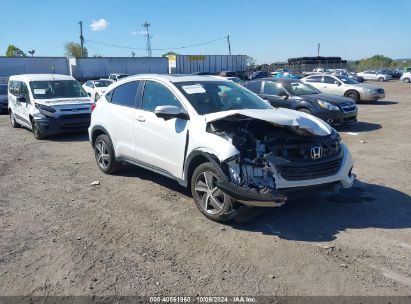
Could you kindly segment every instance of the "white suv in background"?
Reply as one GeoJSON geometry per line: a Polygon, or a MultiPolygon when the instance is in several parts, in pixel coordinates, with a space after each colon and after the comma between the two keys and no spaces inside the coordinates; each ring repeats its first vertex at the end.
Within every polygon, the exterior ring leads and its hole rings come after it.
{"type": "Polygon", "coordinates": [[[31,130],[36,139],[42,139],[49,135],[71,131],[85,130],[89,126],[92,101],[83,89],[81,85],[71,76],[54,74],[27,74],[23,75],[10,76],[8,86],[8,109],[10,116],[12,127],[23,126],[31,130]]]}
{"type": "Polygon", "coordinates": [[[99,99],[92,113],[89,136],[98,166],[102,171],[109,174],[115,172],[122,162],[128,162],[174,179],[184,186],[189,186],[198,209],[208,218],[218,221],[230,220],[236,216],[240,205],[270,207],[281,206],[289,196],[303,193],[308,195],[310,189],[317,191],[351,187],[354,178],[352,174],[353,162],[347,147],[340,143],[340,135],[322,120],[308,114],[283,108],[274,109],[254,93],[232,82],[207,76],[138,75],[130,77],[114,85],[99,99]]]}
{"type": "Polygon", "coordinates": [[[101,79],[99,80],[90,80],[86,82],[83,84],[83,88],[87,94],[95,100],[98,100],[102,94],[104,94],[107,89],[109,85],[111,85],[114,81],[110,79],[101,79]]]}

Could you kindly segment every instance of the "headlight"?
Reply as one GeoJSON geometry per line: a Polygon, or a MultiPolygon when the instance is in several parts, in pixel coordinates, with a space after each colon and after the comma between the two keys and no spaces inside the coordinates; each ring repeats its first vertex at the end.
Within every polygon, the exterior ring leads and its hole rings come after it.
{"type": "Polygon", "coordinates": [[[338,107],[327,102],[321,100],[317,100],[318,104],[323,108],[329,110],[339,110],[339,108],[338,107]]]}
{"type": "Polygon", "coordinates": [[[52,107],[40,104],[36,104],[36,106],[39,110],[43,110],[51,113],[53,113],[57,111],[52,107]]]}

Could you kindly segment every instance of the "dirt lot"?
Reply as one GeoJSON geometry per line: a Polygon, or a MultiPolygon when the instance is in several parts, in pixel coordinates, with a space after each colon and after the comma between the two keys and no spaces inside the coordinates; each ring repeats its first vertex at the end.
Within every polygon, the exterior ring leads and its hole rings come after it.
{"type": "Polygon", "coordinates": [[[116,176],[104,175],[96,166],[92,151],[85,134],[59,136],[43,141],[36,141],[27,129],[11,129],[7,115],[0,115],[0,295],[197,295],[400,295],[411,294],[411,86],[395,81],[382,84],[387,92],[386,100],[373,104],[360,104],[358,123],[340,130],[354,157],[357,180],[353,188],[339,195],[287,203],[283,208],[258,210],[244,216],[243,223],[218,224],[205,219],[196,208],[189,194],[174,182],[141,169],[127,166],[116,176]],[[102,182],[99,186],[89,186],[95,180],[102,182]]]}

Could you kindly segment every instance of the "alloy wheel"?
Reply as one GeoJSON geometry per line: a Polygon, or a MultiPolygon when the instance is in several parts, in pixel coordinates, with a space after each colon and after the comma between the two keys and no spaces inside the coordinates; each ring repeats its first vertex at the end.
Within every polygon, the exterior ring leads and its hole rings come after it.
{"type": "Polygon", "coordinates": [[[98,164],[101,168],[106,169],[108,168],[110,162],[110,158],[109,151],[107,145],[104,141],[100,141],[96,143],[95,150],[96,157],[98,164]]]}
{"type": "Polygon", "coordinates": [[[215,186],[218,180],[217,176],[213,173],[209,171],[205,171],[200,174],[197,178],[195,182],[195,191],[198,198],[201,206],[203,210],[210,214],[215,214],[219,213],[223,209],[224,205],[229,198],[226,194],[223,193],[220,189],[215,186]]]}

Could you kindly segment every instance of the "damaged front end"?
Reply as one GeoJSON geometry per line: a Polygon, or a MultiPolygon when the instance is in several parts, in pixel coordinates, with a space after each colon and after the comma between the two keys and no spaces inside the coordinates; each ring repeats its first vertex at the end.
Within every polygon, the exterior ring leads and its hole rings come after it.
{"type": "Polygon", "coordinates": [[[230,181],[218,182],[217,187],[235,200],[248,206],[271,207],[277,207],[283,205],[287,198],[288,192],[278,189],[276,182],[279,178],[292,181],[316,179],[336,174],[341,167],[342,157],[342,151],[340,143],[340,137],[337,132],[333,131],[329,134],[320,136],[297,126],[286,126],[278,125],[262,120],[238,114],[213,121],[207,123],[207,131],[228,140],[240,153],[225,160],[221,163],[221,169],[230,181]]]}

